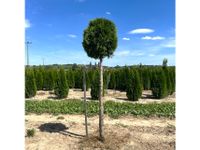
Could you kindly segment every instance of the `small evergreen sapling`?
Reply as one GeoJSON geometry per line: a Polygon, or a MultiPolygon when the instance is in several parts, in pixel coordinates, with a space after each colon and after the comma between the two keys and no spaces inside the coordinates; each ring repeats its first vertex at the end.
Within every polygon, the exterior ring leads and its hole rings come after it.
{"type": "Polygon", "coordinates": [[[28,98],[34,97],[36,95],[37,89],[35,80],[34,73],[32,69],[26,69],[25,72],[25,97],[28,98]]]}
{"type": "Polygon", "coordinates": [[[126,91],[126,94],[129,100],[135,101],[139,101],[137,100],[141,97],[142,93],[142,87],[141,82],[139,76],[139,74],[137,70],[133,70],[135,71],[131,71],[128,73],[128,77],[127,77],[128,79],[126,91]]]}
{"type": "Polygon", "coordinates": [[[57,78],[56,79],[54,91],[57,96],[59,99],[66,98],[68,95],[69,89],[68,84],[66,78],[65,72],[63,68],[61,69],[60,69],[57,75],[57,78]]]}

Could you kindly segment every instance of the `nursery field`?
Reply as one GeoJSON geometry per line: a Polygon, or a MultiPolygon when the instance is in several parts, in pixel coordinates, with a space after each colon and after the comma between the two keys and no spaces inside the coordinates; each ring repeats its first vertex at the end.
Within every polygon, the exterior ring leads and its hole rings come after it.
{"type": "Polygon", "coordinates": [[[171,150],[175,149],[175,143],[176,139],[175,134],[175,94],[163,99],[155,99],[151,98],[151,91],[143,91],[142,97],[136,102],[128,101],[124,93],[122,92],[109,90],[105,96],[105,103],[104,104],[105,110],[104,122],[105,142],[103,143],[98,140],[98,101],[90,99],[89,90],[87,93],[88,117],[88,124],[89,136],[86,140],[85,133],[85,125],[83,104],[82,97],[83,92],[79,89],[70,89],[68,98],[59,100],[54,97],[52,91],[38,91],[36,96],[33,98],[25,101],[25,122],[26,130],[33,129],[35,133],[33,137],[26,136],[25,140],[26,150],[34,150],[39,149],[44,150],[48,149],[49,150],[80,150],[78,149],[87,150],[91,150],[95,149],[98,150],[102,149],[111,150],[130,150],[134,149],[141,150],[161,150],[159,149],[171,150]],[[113,99],[108,100],[110,95],[113,99]]]}
{"type": "Polygon", "coordinates": [[[174,150],[176,137],[175,136],[175,119],[153,117],[149,118],[145,117],[140,117],[126,116],[120,117],[116,119],[111,118],[106,115],[104,118],[105,128],[105,143],[101,143],[98,139],[98,116],[89,117],[88,120],[89,137],[86,141],[85,135],[84,116],[82,115],[67,115],[69,114],[55,115],[45,114],[39,115],[33,114],[29,114],[25,116],[26,125],[26,129],[35,129],[35,135],[32,137],[25,137],[25,145],[26,150],[67,150],[76,150],[80,149],[85,150],[98,150],[102,149],[111,150],[134,150],[132,149],[141,150],[174,150]]]}
{"type": "Polygon", "coordinates": [[[99,141],[99,103],[98,99],[99,85],[99,71],[95,68],[90,68],[84,71],[83,68],[67,69],[37,67],[35,68],[26,68],[25,77],[26,78],[25,85],[25,146],[26,150],[116,150],[174,150],[176,141],[175,133],[176,127],[175,120],[176,116],[175,112],[176,108],[175,73],[175,67],[169,67],[153,66],[141,67],[108,68],[104,73],[103,95],[102,99],[104,103],[104,132],[105,142],[99,141]],[[85,81],[86,93],[89,138],[85,137],[84,97],[83,86],[85,81]]]}

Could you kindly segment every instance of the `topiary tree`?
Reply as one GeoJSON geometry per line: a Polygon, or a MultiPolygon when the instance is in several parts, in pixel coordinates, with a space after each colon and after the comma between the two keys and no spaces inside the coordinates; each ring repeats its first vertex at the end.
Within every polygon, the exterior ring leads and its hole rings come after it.
{"type": "Polygon", "coordinates": [[[89,57],[91,57],[95,59],[99,59],[100,80],[99,85],[99,111],[99,132],[100,140],[102,141],[104,140],[103,131],[103,111],[104,113],[103,106],[102,96],[103,90],[103,65],[102,67],[103,58],[108,57],[108,58],[112,56],[114,52],[117,47],[117,31],[115,25],[112,21],[102,18],[96,18],[98,19],[91,20],[88,27],[84,30],[83,39],[82,46],[83,44],[84,49],[89,57]]]}
{"type": "Polygon", "coordinates": [[[32,69],[26,69],[25,72],[25,97],[28,98],[34,97],[36,95],[37,89],[35,80],[34,73],[32,69]]]}
{"type": "Polygon", "coordinates": [[[55,86],[54,91],[56,96],[57,94],[57,97],[61,99],[62,98],[66,98],[68,95],[69,89],[68,84],[66,79],[66,75],[64,69],[62,69],[64,68],[60,69],[57,75],[56,82],[55,81],[55,86]]]}
{"type": "Polygon", "coordinates": [[[140,98],[142,94],[142,85],[141,83],[139,74],[137,70],[131,70],[128,74],[127,76],[128,80],[126,90],[126,94],[129,100],[136,101],[138,101],[139,97],[140,98]]]}

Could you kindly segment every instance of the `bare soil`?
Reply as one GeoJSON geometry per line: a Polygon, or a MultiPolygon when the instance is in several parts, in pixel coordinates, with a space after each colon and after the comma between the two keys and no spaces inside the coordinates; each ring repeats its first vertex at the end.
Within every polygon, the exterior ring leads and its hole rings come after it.
{"type": "Polygon", "coordinates": [[[117,119],[112,119],[105,115],[104,122],[105,126],[104,130],[105,136],[105,142],[100,142],[98,138],[98,116],[95,116],[88,118],[89,137],[87,139],[85,136],[84,115],[61,115],[57,116],[46,114],[40,115],[30,114],[25,116],[25,121],[26,129],[30,129],[34,128],[36,132],[34,137],[25,137],[25,146],[26,150],[105,150],[169,150],[175,150],[175,119],[159,118],[139,118],[131,116],[124,116],[117,119]]]}
{"type": "MultiPolygon", "coordinates": [[[[164,102],[175,102],[175,93],[165,98],[161,99],[155,99],[152,97],[152,93],[151,90],[144,90],[142,93],[142,97],[136,102],[132,102],[134,103],[144,103],[159,102],[157,103],[164,102]]],[[[130,102],[132,101],[128,101],[126,94],[126,92],[122,92],[117,90],[112,90],[108,89],[107,91],[106,89],[106,93],[103,98],[105,102],[106,101],[111,100],[111,101],[124,102],[130,102]]],[[[33,100],[42,100],[47,99],[51,100],[56,99],[56,96],[53,91],[37,91],[37,93],[35,97],[31,98],[33,100]]],[[[83,100],[83,94],[84,94],[82,90],[80,89],[70,89],[69,92],[68,97],[65,99],[79,99],[83,100]]],[[[91,100],[90,92],[90,88],[86,93],[86,96],[87,100],[91,100]]]]}

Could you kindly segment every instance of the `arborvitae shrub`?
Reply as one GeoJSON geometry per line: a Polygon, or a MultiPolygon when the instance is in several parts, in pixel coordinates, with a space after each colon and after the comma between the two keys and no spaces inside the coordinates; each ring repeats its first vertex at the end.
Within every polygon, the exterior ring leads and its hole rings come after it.
{"type": "Polygon", "coordinates": [[[110,78],[110,80],[108,88],[111,89],[116,89],[116,81],[115,72],[113,71],[111,71],[110,78]]]}
{"type": "Polygon", "coordinates": [[[136,101],[141,97],[142,93],[142,87],[138,71],[136,70],[130,70],[130,71],[127,76],[128,80],[127,80],[128,82],[127,83],[126,94],[129,100],[136,101]]]}
{"type": "Polygon", "coordinates": [[[41,70],[42,69],[36,69],[35,72],[35,76],[36,82],[37,90],[43,90],[43,74],[41,70]]]}
{"type": "Polygon", "coordinates": [[[34,97],[36,95],[37,89],[35,80],[34,73],[32,69],[26,69],[25,72],[25,97],[28,98],[34,97]]]}
{"type": "Polygon", "coordinates": [[[54,88],[55,80],[56,70],[52,69],[46,69],[44,74],[44,78],[43,85],[44,90],[53,90],[54,88]]]}
{"type": "Polygon", "coordinates": [[[66,78],[65,72],[63,68],[61,69],[60,69],[57,75],[57,78],[55,84],[55,86],[54,91],[56,96],[57,94],[57,97],[61,99],[62,98],[66,98],[68,95],[69,89],[68,84],[66,78]]]}
{"type": "Polygon", "coordinates": [[[74,88],[75,84],[75,79],[73,70],[69,70],[67,71],[66,72],[66,77],[69,87],[70,88],[74,88]]]}
{"type": "Polygon", "coordinates": [[[120,90],[120,82],[121,74],[121,70],[117,69],[115,72],[115,75],[116,87],[117,90],[120,90]]]}
{"type": "Polygon", "coordinates": [[[100,79],[99,75],[100,77],[99,71],[95,71],[91,86],[91,97],[94,101],[95,100],[99,99],[99,77],[100,79]]]}
{"type": "Polygon", "coordinates": [[[110,73],[108,71],[104,71],[103,76],[103,96],[105,96],[106,92],[106,91],[108,88],[108,87],[110,80],[110,73]]]}
{"type": "Polygon", "coordinates": [[[160,70],[156,70],[153,74],[152,79],[152,88],[151,86],[152,93],[154,97],[159,99],[162,98],[166,97],[168,94],[166,80],[167,82],[166,77],[163,70],[162,69],[158,69],[160,70]]]}
{"type": "Polygon", "coordinates": [[[75,88],[77,88],[82,89],[83,85],[83,79],[82,70],[78,68],[78,69],[75,70],[75,88]]]}
{"type": "Polygon", "coordinates": [[[88,88],[91,88],[91,83],[94,75],[94,71],[93,66],[92,68],[88,70],[88,74],[87,78],[88,76],[87,80],[88,84],[88,88]]]}
{"type": "Polygon", "coordinates": [[[121,68],[119,81],[120,83],[119,82],[120,85],[120,90],[122,91],[126,91],[127,81],[127,76],[129,68],[127,67],[126,67],[122,69],[121,68]]]}
{"type": "Polygon", "coordinates": [[[163,69],[166,77],[167,91],[168,95],[171,95],[173,93],[172,88],[172,81],[171,81],[169,72],[168,67],[164,68],[163,69]]]}
{"type": "Polygon", "coordinates": [[[171,93],[172,95],[174,91],[175,93],[175,83],[176,85],[175,81],[175,77],[176,79],[175,74],[175,68],[169,68],[169,74],[171,82],[172,89],[172,93],[171,93]]]}
{"type": "Polygon", "coordinates": [[[145,68],[144,70],[143,68],[142,74],[143,78],[142,76],[143,82],[143,89],[145,90],[149,90],[150,88],[150,75],[149,70],[145,68]]]}
{"type": "Polygon", "coordinates": [[[143,69],[144,71],[142,64],[139,64],[139,67],[137,69],[139,75],[140,81],[142,88],[143,89],[144,89],[143,84],[143,69]]]}

